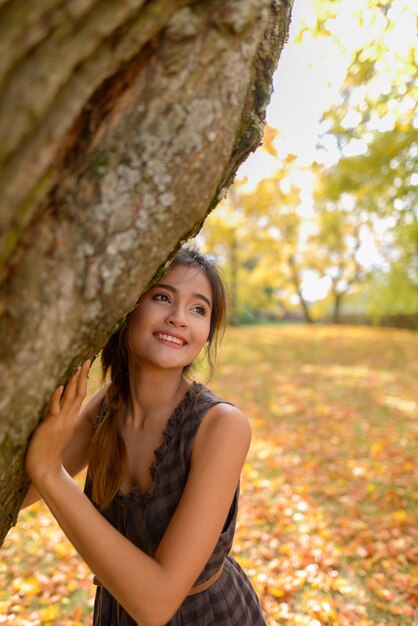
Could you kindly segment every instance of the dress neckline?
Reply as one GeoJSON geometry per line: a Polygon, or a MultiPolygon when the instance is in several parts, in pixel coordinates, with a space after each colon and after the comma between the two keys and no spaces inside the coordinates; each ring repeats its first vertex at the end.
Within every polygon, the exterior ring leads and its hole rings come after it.
{"type": "Polygon", "coordinates": [[[150,465],[151,483],[147,490],[141,491],[138,485],[134,484],[129,491],[124,491],[118,490],[115,499],[120,505],[129,505],[135,503],[144,504],[154,497],[158,481],[158,477],[161,466],[170,446],[170,444],[177,429],[183,413],[183,409],[189,398],[193,396],[195,391],[203,385],[193,380],[189,387],[179,402],[174,409],[168,420],[162,436],[162,442],[154,451],[154,459],[150,465]]]}

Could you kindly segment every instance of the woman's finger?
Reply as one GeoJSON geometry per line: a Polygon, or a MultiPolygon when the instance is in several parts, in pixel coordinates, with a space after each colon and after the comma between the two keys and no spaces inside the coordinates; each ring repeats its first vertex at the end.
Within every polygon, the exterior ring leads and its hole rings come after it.
{"type": "Polygon", "coordinates": [[[62,411],[68,413],[78,411],[87,393],[87,377],[91,360],[87,360],[77,370],[69,382],[63,397],[62,406],[62,411]]]}
{"type": "Polygon", "coordinates": [[[60,415],[61,407],[61,399],[63,392],[64,388],[62,385],[57,388],[56,389],[52,397],[50,405],[50,414],[56,416],[60,415]]]}
{"type": "Polygon", "coordinates": [[[70,380],[66,386],[62,399],[61,406],[62,411],[66,412],[70,409],[74,401],[75,396],[77,387],[77,383],[80,372],[80,368],[79,367],[73,376],[72,376],[70,380]]]}
{"type": "Polygon", "coordinates": [[[87,385],[88,375],[90,367],[91,361],[87,359],[82,365],[79,374],[77,382],[76,393],[76,397],[81,406],[81,404],[87,395],[87,385]]]}

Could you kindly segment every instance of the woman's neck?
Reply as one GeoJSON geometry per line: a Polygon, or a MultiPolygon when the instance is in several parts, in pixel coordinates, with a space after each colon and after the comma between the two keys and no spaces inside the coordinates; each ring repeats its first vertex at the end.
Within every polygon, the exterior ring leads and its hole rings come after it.
{"type": "Polygon", "coordinates": [[[141,426],[147,420],[165,413],[170,414],[174,408],[180,402],[190,385],[184,378],[182,369],[170,370],[163,370],[149,369],[136,366],[130,366],[129,372],[130,392],[130,396],[125,416],[125,420],[132,422],[135,425],[141,426]]]}

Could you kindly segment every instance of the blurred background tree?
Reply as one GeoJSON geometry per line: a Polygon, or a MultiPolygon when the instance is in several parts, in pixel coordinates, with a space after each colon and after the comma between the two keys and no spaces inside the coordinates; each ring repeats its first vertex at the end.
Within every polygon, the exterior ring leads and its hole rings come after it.
{"type": "Polygon", "coordinates": [[[205,248],[217,256],[231,279],[234,307],[234,322],[299,317],[307,322],[325,318],[334,322],[360,320],[418,327],[418,257],[417,160],[418,152],[416,4],[409,0],[341,0],[329,2],[312,0],[299,19],[296,13],[292,41],[295,48],[312,46],[312,64],[326,61],[328,70],[317,89],[334,91],[324,106],[317,125],[316,148],[309,160],[309,119],[297,119],[307,137],[298,154],[292,154],[282,139],[286,132],[286,118],[280,127],[267,126],[264,137],[264,159],[258,179],[248,162],[238,173],[238,178],[221,207],[208,219],[199,238],[205,248]]]}

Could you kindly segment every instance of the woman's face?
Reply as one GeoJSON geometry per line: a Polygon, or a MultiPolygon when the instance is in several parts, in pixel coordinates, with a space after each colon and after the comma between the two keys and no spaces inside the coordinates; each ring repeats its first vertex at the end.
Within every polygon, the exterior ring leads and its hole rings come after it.
{"type": "Polygon", "coordinates": [[[162,368],[183,368],[194,360],[201,350],[209,336],[212,307],[212,291],[209,281],[204,272],[197,267],[177,264],[173,267],[161,278],[159,282],[142,295],[129,323],[129,346],[132,358],[143,366],[149,365],[162,368]]]}

